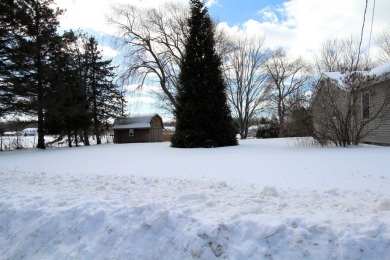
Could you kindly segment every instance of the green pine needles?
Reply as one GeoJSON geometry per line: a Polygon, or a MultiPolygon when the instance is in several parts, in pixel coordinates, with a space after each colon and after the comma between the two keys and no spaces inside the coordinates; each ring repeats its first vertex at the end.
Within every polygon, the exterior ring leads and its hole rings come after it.
{"type": "Polygon", "coordinates": [[[179,78],[179,87],[177,95],[177,100],[178,104],[175,113],[177,122],[176,125],[176,131],[172,138],[172,147],[184,148],[205,147],[217,147],[237,145],[236,133],[233,126],[230,110],[227,104],[227,100],[225,92],[226,86],[221,69],[221,60],[215,49],[214,28],[211,19],[207,13],[207,9],[200,0],[190,0],[191,8],[191,16],[188,21],[190,31],[190,35],[186,43],[184,60],[180,67],[181,71],[179,78]]]}

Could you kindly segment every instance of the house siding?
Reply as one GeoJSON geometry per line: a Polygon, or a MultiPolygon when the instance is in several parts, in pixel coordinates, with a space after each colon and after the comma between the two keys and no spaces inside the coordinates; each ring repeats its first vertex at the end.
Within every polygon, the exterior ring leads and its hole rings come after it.
{"type": "MultiPolygon", "coordinates": [[[[352,122],[360,125],[366,121],[367,123],[362,132],[364,135],[360,142],[382,145],[390,145],[390,106],[389,102],[390,88],[390,79],[381,76],[377,82],[357,92],[357,103],[356,110],[352,118],[352,122]],[[363,118],[363,103],[362,97],[364,93],[369,93],[370,98],[369,111],[369,118],[363,118]]],[[[334,128],[327,128],[326,125],[333,125],[337,128],[337,122],[332,118],[333,106],[338,106],[342,108],[347,94],[344,90],[336,86],[334,81],[330,80],[326,78],[320,80],[315,98],[312,104],[313,122],[314,130],[325,129],[321,131],[321,135],[336,139],[332,133],[334,128]]],[[[346,116],[342,111],[338,111],[343,114],[342,117],[346,116]]]]}
{"type": "MultiPolygon", "coordinates": [[[[390,79],[381,82],[364,89],[361,94],[366,92],[370,93],[370,111],[368,120],[377,114],[379,110],[382,110],[375,119],[368,123],[366,129],[370,132],[367,136],[363,138],[363,142],[384,145],[390,145],[390,105],[388,101],[390,89],[390,79]],[[387,102],[387,106],[383,109],[383,105],[387,102]]],[[[359,106],[360,110],[358,114],[359,116],[359,120],[363,120],[362,102],[362,95],[360,95],[359,100],[359,106]]]]}
{"type": "Polygon", "coordinates": [[[313,125],[314,131],[318,133],[321,132],[322,138],[328,138],[335,139],[334,132],[333,128],[328,126],[333,124],[337,125],[337,122],[334,117],[334,112],[343,113],[343,118],[346,114],[340,108],[344,106],[347,101],[347,93],[334,85],[332,81],[328,79],[322,79],[319,83],[318,91],[312,104],[312,115],[313,125]]]}

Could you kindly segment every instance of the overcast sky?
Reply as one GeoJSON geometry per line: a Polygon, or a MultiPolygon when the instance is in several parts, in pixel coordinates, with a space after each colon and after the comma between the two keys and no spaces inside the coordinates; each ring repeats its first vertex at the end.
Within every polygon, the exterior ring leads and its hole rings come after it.
{"type": "MultiPolygon", "coordinates": [[[[278,0],[206,0],[210,15],[218,21],[223,28],[236,33],[244,31],[251,34],[264,34],[269,45],[274,48],[280,47],[284,48],[294,55],[300,55],[309,60],[323,40],[332,37],[343,38],[359,35],[362,27],[363,17],[366,1],[362,0],[290,0],[286,1],[278,0]]],[[[80,28],[96,35],[104,51],[105,55],[113,57],[119,53],[109,47],[108,35],[114,31],[106,23],[105,16],[110,13],[111,6],[117,3],[128,3],[149,7],[156,6],[156,2],[163,3],[171,0],[55,0],[59,6],[67,10],[60,20],[63,29],[76,29],[80,28]]],[[[373,14],[374,0],[368,0],[363,46],[368,46],[372,18],[373,16],[372,34],[373,38],[370,45],[374,45],[375,35],[386,27],[390,25],[390,0],[376,0],[373,14]]],[[[173,0],[177,2],[188,3],[188,0],[173,0]]],[[[371,49],[374,54],[375,49],[371,49]]]]}

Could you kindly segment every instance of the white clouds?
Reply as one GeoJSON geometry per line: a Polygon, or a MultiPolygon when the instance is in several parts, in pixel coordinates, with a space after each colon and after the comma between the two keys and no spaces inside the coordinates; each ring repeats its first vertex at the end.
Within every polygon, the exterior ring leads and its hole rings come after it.
{"type": "MultiPolygon", "coordinates": [[[[365,1],[347,0],[329,0],[325,1],[315,0],[290,0],[277,7],[266,7],[258,12],[261,18],[258,20],[249,20],[243,24],[241,28],[235,26],[228,29],[236,33],[239,29],[251,34],[255,34],[264,33],[272,48],[281,47],[288,49],[293,54],[307,57],[311,57],[312,53],[318,48],[323,40],[330,37],[346,38],[352,35],[359,35],[362,26],[365,1]]],[[[389,21],[386,11],[390,10],[390,1],[377,1],[376,5],[373,30],[373,35],[377,32],[382,30],[389,21]]],[[[369,1],[367,12],[363,45],[367,47],[369,36],[369,29],[371,25],[372,5],[372,1],[369,1]]],[[[228,27],[225,23],[222,27],[226,28],[228,27]]]]}
{"type": "Polygon", "coordinates": [[[142,111],[155,112],[155,108],[153,108],[157,102],[155,94],[162,91],[158,86],[145,85],[141,86],[135,84],[125,86],[125,89],[129,92],[126,99],[128,105],[128,109],[130,113],[139,113],[142,111]]]}
{"type": "MultiPolygon", "coordinates": [[[[289,49],[292,53],[309,57],[313,51],[317,49],[323,40],[330,37],[336,37],[343,38],[359,34],[362,24],[365,1],[347,0],[289,0],[278,6],[269,6],[258,11],[260,20],[249,20],[239,26],[229,27],[225,23],[220,26],[233,32],[244,31],[251,34],[265,34],[272,47],[281,47],[289,49]]],[[[68,10],[61,19],[61,26],[65,29],[88,29],[107,34],[113,34],[115,30],[108,25],[105,18],[110,12],[113,5],[130,3],[125,0],[95,0],[91,5],[91,1],[81,0],[74,1],[66,0],[57,0],[58,6],[68,10]]],[[[389,24],[388,11],[390,7],[390,1],[376,1],[373,35],[389,24]]],[[[366,20],[364,45],[368,45],[369,29],[371,25],[372,6],[373,2],[369,1],[366,20]]],[[[156,7],[156,0],[132,0],[130,4],[142,7],[156,7]]],[[[214,0],[205,0],[206,6],[218,5],[222,1],[214,0]]],[[[107,56],[114,56],[117,54],[113,50],[105,49],[107,56]]],[[[187,4],[188,0],[173,0],[173,1],[187,4]]],[[[159,4],[166,2],[172,2],[172,0],[160,0],[159,4]]]]}
{"type": "Polygon", "coordinates": [[[155,99],[154,99],[150,97],[127,97],[126,100],[129,104],[134,104],[143,103],[152,104],[156,102],[155,99]]]}
{"type": "Polygon", "coordinates": [[[107,57],[115,57],[120,53],[116,50],[115,50],[112,48],[108,46],[99,46],[102,51],[103,55],[107,57]]]}
{"type": "MultiPolygon", "coordinates": [[[[56,0],[57,5],[61,8],[66,10],[65,14],[60,19],[60,24],[63,29],[74,29],[93,30],[100,33],[113,35],[116,30],[108,24],[106,18],[111,13],[111,7],[120,4],[129,4],[145,8],[156,7],[156,0],[134,0],[130,1],[124,0],[96,0],[92,1],[82,0],[56,0]]],[[[158,3],[162,4],[166,2],[176,2],[187,3],[187,0],[159,0],[158,3]]]]}
{"type": "Polygon", "coordinates": [[[205,4],[207,8],[208,6],[208,8],[211,7],[213,5],[218,4],[218,0],[207,0],[205,4]]]}
{"type": "Polygon", "coordinates": [[[265,7],[267,8],[261,9],[262,10],[258,11],[258,14],[262,17],[264,22],[268,22],[276,24],[280,21],[279,20],[276,14],[270,7],[265,7]]]}
{"type": "Polygon", "coordinates": [[[105,18],[105,14],[110,10],[110,5],[113,1],[105,0],[94,0],[93,3],[89,1],[81,1],[57,0],[58,6],[66,10],[65,14],[60,18],[60,24],[62,28],[67,29],[91,29],[103,33],[108,33],[113,30],[107,25],[105,18]]]}

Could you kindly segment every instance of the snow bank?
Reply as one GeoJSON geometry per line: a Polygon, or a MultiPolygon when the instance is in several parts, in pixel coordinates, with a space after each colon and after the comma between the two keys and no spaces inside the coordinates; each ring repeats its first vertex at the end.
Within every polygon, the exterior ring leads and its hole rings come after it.
{"type": "Polygon", "coordinates": [[[210,149],[172,149],[166,144],[110,145],[41,151],[8,152],[0,154],[0,259],[186,259],[212,259],[217,258],[242,259],[387,259],[390,254],[389,174],[382,153],[388,156],[389,148],[379,147],[364,147],[349,149],[296,147],[289,140],[245,140],[237,147],[210,149]],[[376,167],[365,167],[359,158],[376,158],[371,166],[381,164],[376,167]],[[327,161],[342,156],[346,162],[335,167],[327,161]],[[160,155],[159,159],[152,156],[160,155]]]}

